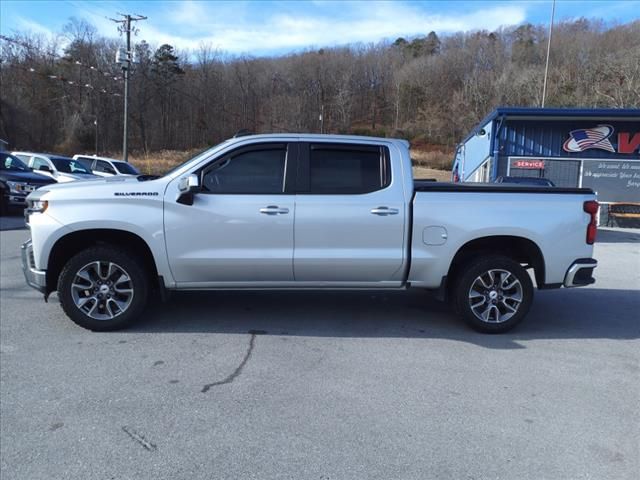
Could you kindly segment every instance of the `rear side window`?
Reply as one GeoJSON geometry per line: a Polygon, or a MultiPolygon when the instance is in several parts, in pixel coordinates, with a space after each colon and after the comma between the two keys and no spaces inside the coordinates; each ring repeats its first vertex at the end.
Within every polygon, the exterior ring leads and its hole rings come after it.
{"type": "Polygon", "coordinates": [[[129,164],[124,162],[114,162],[114,165],[119,172],[123,174],[139,175],[140,174],[138,170],[136,168],[129,164]]]}
{"type": "Polygon", "coordinates": [[[390,172],[388,166],[388,156],[385,148],[362,145],[333,145],[311,144],[309,151],[308,174],[308,186],[303,193],[318,194],[361,194],[373,192],[387,187],[390,183],[390,172]]]}
{"type": "Polygon", "coordinates": [[[94,159],[90,157],[77,156],[76,159],[78,161],[87,168],[91,170],[93,163],[94,159]]]}
{"type": "Polygon", "coordinates": [[[41,166],[45,166],[49,167],[49,165],[47,161],[41,158],[35,157],[33,157],[33,163],[32,168],[36,170],[40,168],[41,166]]]}
{"type": "Polygon", "coordinates": [[[263,149],[253,149],[232,155],[223,159],[204,171],[202,183],[205,191],[217,194],[262,194],[283,193],[286,157],[286,148],[282,147],[271,148],[267,147],[263,149]]]}
{"type": "Polygon", "coordinates": [[[116,174],[117,173],[113,167],[107,162],[106,161],[98,160],[96,164],[96,170],[100,172],[112,174],[116,174]]]}

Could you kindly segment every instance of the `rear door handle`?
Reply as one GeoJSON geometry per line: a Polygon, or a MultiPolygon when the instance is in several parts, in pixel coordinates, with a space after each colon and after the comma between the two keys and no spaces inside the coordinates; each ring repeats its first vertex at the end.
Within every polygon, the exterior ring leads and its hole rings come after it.
{"type": "Polygon", "coordinates": [[[289,213],[289,209],[271,205],[260,209],[260,213],[268,215],[287,214],[289,213]]]}
{"type": "Polygon", "coordinates": [[[397,215],[399,212],[399,210],[394,208],[390,208],[385,206],[381,206],[371,210],[371,214],[382,216],[393,215],[397,215]]]}

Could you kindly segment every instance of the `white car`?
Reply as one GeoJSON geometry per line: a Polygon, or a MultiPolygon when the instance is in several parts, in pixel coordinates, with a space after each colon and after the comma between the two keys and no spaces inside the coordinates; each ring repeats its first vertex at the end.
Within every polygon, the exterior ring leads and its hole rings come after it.
{"type": "Polygon", "coordinates": [[[85,155],[74,155],[73,159],[80,161],[96,175],[104,177],[108,177],[116,175],[131,176],[136,176],[141,174],[134,166],[127,162],[110,158],[85,155]]]}
{"type": "Polygon", "coordinates": [[[79,161],[66,157],[58,155],[16,151],[11,153],[20,159],[30,167],[34,172],[54,179],[59,183],[64,183],[78,180],[95,178],[96,176],[79,161]]]}

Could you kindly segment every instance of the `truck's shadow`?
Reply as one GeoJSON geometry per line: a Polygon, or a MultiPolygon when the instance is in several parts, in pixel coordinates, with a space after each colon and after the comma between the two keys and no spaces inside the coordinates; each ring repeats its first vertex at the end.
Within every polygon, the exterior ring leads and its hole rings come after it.
{"type": "Polygon", "coordinates": [[[152,307],[129,331],[168,333],[182,332],[231,333],[263,332],[268,335],[314,336],[323,337],[377,337],[444,338],[499,349],[525,348],[520,341],[543,339],[588,339],[592,338],[627,339],[640,339],[640,297],[637,290],[608,290],[590,288],[570,290],[537,292],[532,309],[523,323],[513,331],[502,335],[486,335],[473,332],[453,315],[445,304],[436,301],[421,291],[397,292],[213,292],[175,294],[169,302],[152,307]]]}

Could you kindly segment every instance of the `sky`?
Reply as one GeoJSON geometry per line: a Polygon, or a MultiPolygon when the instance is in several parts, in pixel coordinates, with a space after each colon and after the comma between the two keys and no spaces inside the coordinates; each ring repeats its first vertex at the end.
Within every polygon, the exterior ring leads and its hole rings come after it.
{"type": "MultiPolygon", "coordinates": [[[[327,47],[361,42],[365,43],[424,35],[433,30],[440,35],[461,31],[488,30],[525,23],[547,24],[551,13],[552,0],[524,1],[325,1],[177,1],[154,0],[150,1],[95,1],[81,0],[33,1],[1,0],[0,5],[0,32],[5,35],[26,31],[52,35],[59,34],[70,17],[84,19],[96,26],[100,35],[118,38],[117,26],[107,17],[116,18],[119,12],[148,16],[147,20],[136,23],[140,31],[134,41],[145,40],[153,45],[168,43],[180,49],[196,49],[205,44],[213,48],[234,54],[248,54],[256,56],[278,55],[310,48],[327,47]]],[[[602,19],[608,23],[619,24],[640,19],[640,0],[556,0],[556,21],[569,20],[581,17],[602,19]]]]}

